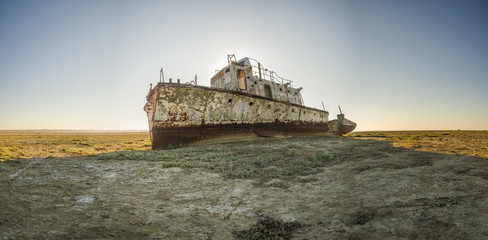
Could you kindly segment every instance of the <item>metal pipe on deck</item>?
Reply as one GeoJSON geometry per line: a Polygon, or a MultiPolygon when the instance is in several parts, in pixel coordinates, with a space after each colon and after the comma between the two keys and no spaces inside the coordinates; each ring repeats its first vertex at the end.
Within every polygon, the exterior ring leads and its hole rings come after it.
{"type": "Polygon", "coordinates": [[[259,76],[259,80],[262,80],[261,71],[261,65],[258,61],[258,66],[259,76]]]}
{"type": "Polygon", "coordinates": [[[160,82],[163,82],[164,84],[164,74],[163,69],[161,66],[160,73],[160,82]]]}

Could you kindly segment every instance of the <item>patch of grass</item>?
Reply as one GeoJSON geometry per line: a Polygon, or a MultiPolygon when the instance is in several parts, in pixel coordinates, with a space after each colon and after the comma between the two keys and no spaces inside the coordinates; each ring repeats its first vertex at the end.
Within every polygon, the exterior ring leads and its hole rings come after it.
{"type": "Polygon", "coordinates": [[[171,144],[167,145],[165,149],[168,150],[176,149],[176,146],[175,146],[171,144]]]}
{"type": "Polygon", "coordinates": [[[266,217],[256,221],[258,222],[249,228],[251,229],[234,232],[235,236],[240,239],[251,240],[286,240],[291,239],[293,231],[303,226],[297,222],[284,222],[281,220],[276,220],[270,217],[266,217]]]}
{"type": "Polygon", "coordinates": [[[292,156],[293,157],[297,156],[298,154],[297,149],[293,148],[288,150],[288,155],[292,156]]]}
{"type": "Polygon", "coordinates": [[[326,163],[326,161],[328,161],[332,160],[334,156],[332,154],[325,152],[319,152],[315,154],[313,154],[310,158],[311,162],[316,163],[326,163]]]}
{"type": "Polygon", "coordinates": [[[294,149],[298,148],[302,148],[302,146],[297,144],[290,144],[286,146],[289,148],[296,148],[294,149]]]}
{"type": "Polygon", "coordinates": [[[287,148],[271,148],[265,145],[254,146],[244,146],[240,144],[215,144],[202,147],[190,147],[166,150],[144,151],[139,150],[135,151],[121,151],[117,152],[100,154],[95,157],[101,160],[139,160],[164,162],[163,167],[202,168],[218,173],[221,173],[223,177],[230,179],[254,179],[261,182],[267,182],[272,179],[288,180],[300,176],[304,176],[317,173],[321,171],[327,161],[332,159],[334,155],[323,152],[308,152],[300,153],[295,149],[284,150],[287,148]]]}
{"type": "Polygon", "coordinates": [[[25,154],[21,149],[23,148],[20,146],[13,146],[9,147],[1,147],[0,150],[0,160],[5,160],[21,158],[21,157],[25,156],[25,154]]]}
{"type": "Polygon", "coordinates": [[[416,141],[421,137],[418,135],[412,135],[410,136],[405,140],[410,141],[416,141]]]}
{"type": "Polygon", "coordinates": [[[334,155],[330,153],[324,152],[320,152],[322,153],[318,153],[318,158],[323,160],[327,160],[329,161],[333,159],[334,155]]]}
{"type": "Polygon", "coordinates": [[[106,150],[106,147],[102,146],[94,145],[94,149],[97,151],[102,151],[106,150]]]}
{"type": "Polygon", "coordinates": [[[376,214],[374,210],[368,208],[364,208],[357,211],[354,216],[353,222],[354,224],[363,225],[365,224],[374,218],[376,214]]]}

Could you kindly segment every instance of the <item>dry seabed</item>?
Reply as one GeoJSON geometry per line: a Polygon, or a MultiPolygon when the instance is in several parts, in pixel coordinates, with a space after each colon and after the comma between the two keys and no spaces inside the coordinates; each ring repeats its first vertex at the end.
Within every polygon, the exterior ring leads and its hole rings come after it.
{"type": "MultiPolygon", "coordinates": [[[[0,238],[91,239],[237,239],[243,236],[239,232],[252,229],[259,220],[267,217],[287,223],[298,223],[288,236],[294,239],[482,239],[488,238],[488,160],[484,158],[423,152],[393,147],[389,142],[338,137],[303,137],[305,138],[254,139],[226,142],[226,148],[235,149],[238,158],[243,149],[265,148],[280,149],[296,149],[285,154],[292,158],[311,152],[325,150],[333,154],[333,158],[325,160],[317,171],[305,171],[295,176],[285,177],[278,175],[272,178],[228,176],[212,167],[171,167],[166,161],[137,159],[108,159],[104,157],[35,158],[0,162],[0,238]]],[[[213,142],[197,144],[190,149],[202,149],[206,152],[219,151],[213,142]]],[[[263,166],[278,171],[282,166],[263,166]]],[[[184,155],[185,149],[171,150],[184,155]]]]}

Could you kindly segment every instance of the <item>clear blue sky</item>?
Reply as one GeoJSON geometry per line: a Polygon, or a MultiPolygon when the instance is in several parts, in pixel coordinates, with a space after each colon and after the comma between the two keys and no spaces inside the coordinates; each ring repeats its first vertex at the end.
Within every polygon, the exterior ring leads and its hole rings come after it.
{"type": "Polygon", "coordinates": [[[302,86],[306,106],[321,108],[322,100],[334,119],[339,103],[348,118],[358,123],[358,130],[469,129],[488,129],[488,1],[411,0],[301,1],[157,1],[51,1],[1,0],[0,5],[0,129],[147,129],[147,119],[143,107],[149,84],[159,81],[159,67],[164,67],[166,77],[190,82],[197,73],[200,83],[207,86],[213,73],[227,64],[226,54],[234,53],[238,59],[247,56],[260,60],[267,68],[275,70],[279,75],[294,81],[294,86],[302,86]]]}

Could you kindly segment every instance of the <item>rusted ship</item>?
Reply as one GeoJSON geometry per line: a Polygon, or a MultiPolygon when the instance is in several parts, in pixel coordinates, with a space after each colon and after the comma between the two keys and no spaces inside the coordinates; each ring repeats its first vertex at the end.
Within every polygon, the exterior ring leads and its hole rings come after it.
{"type": "Polygon", "coordinates": [[[341,135],[352,131],[357,127],[355,123],[345,118],[341,111],[336,120],[328,121],[329,112],[304,106],[301,92],[302,88],[293,88],[290,81],[280,77],[274,72],[264,68],[258,61],[246,57],[236,62],[235,55],[228,55],[228,65],[217,72],[211,79],[211,87],[197,86],[197,78],[189,83],[180,83],[181,80],[165,82],[162,71],[160,81],[154,88],[150,88],[144,108],[148,116],[150,137],[153,149],[162,149],[170,145],[178,146],[206,139],[233,136],[253,135],[266,136],[328,135],[341,135]]]}

